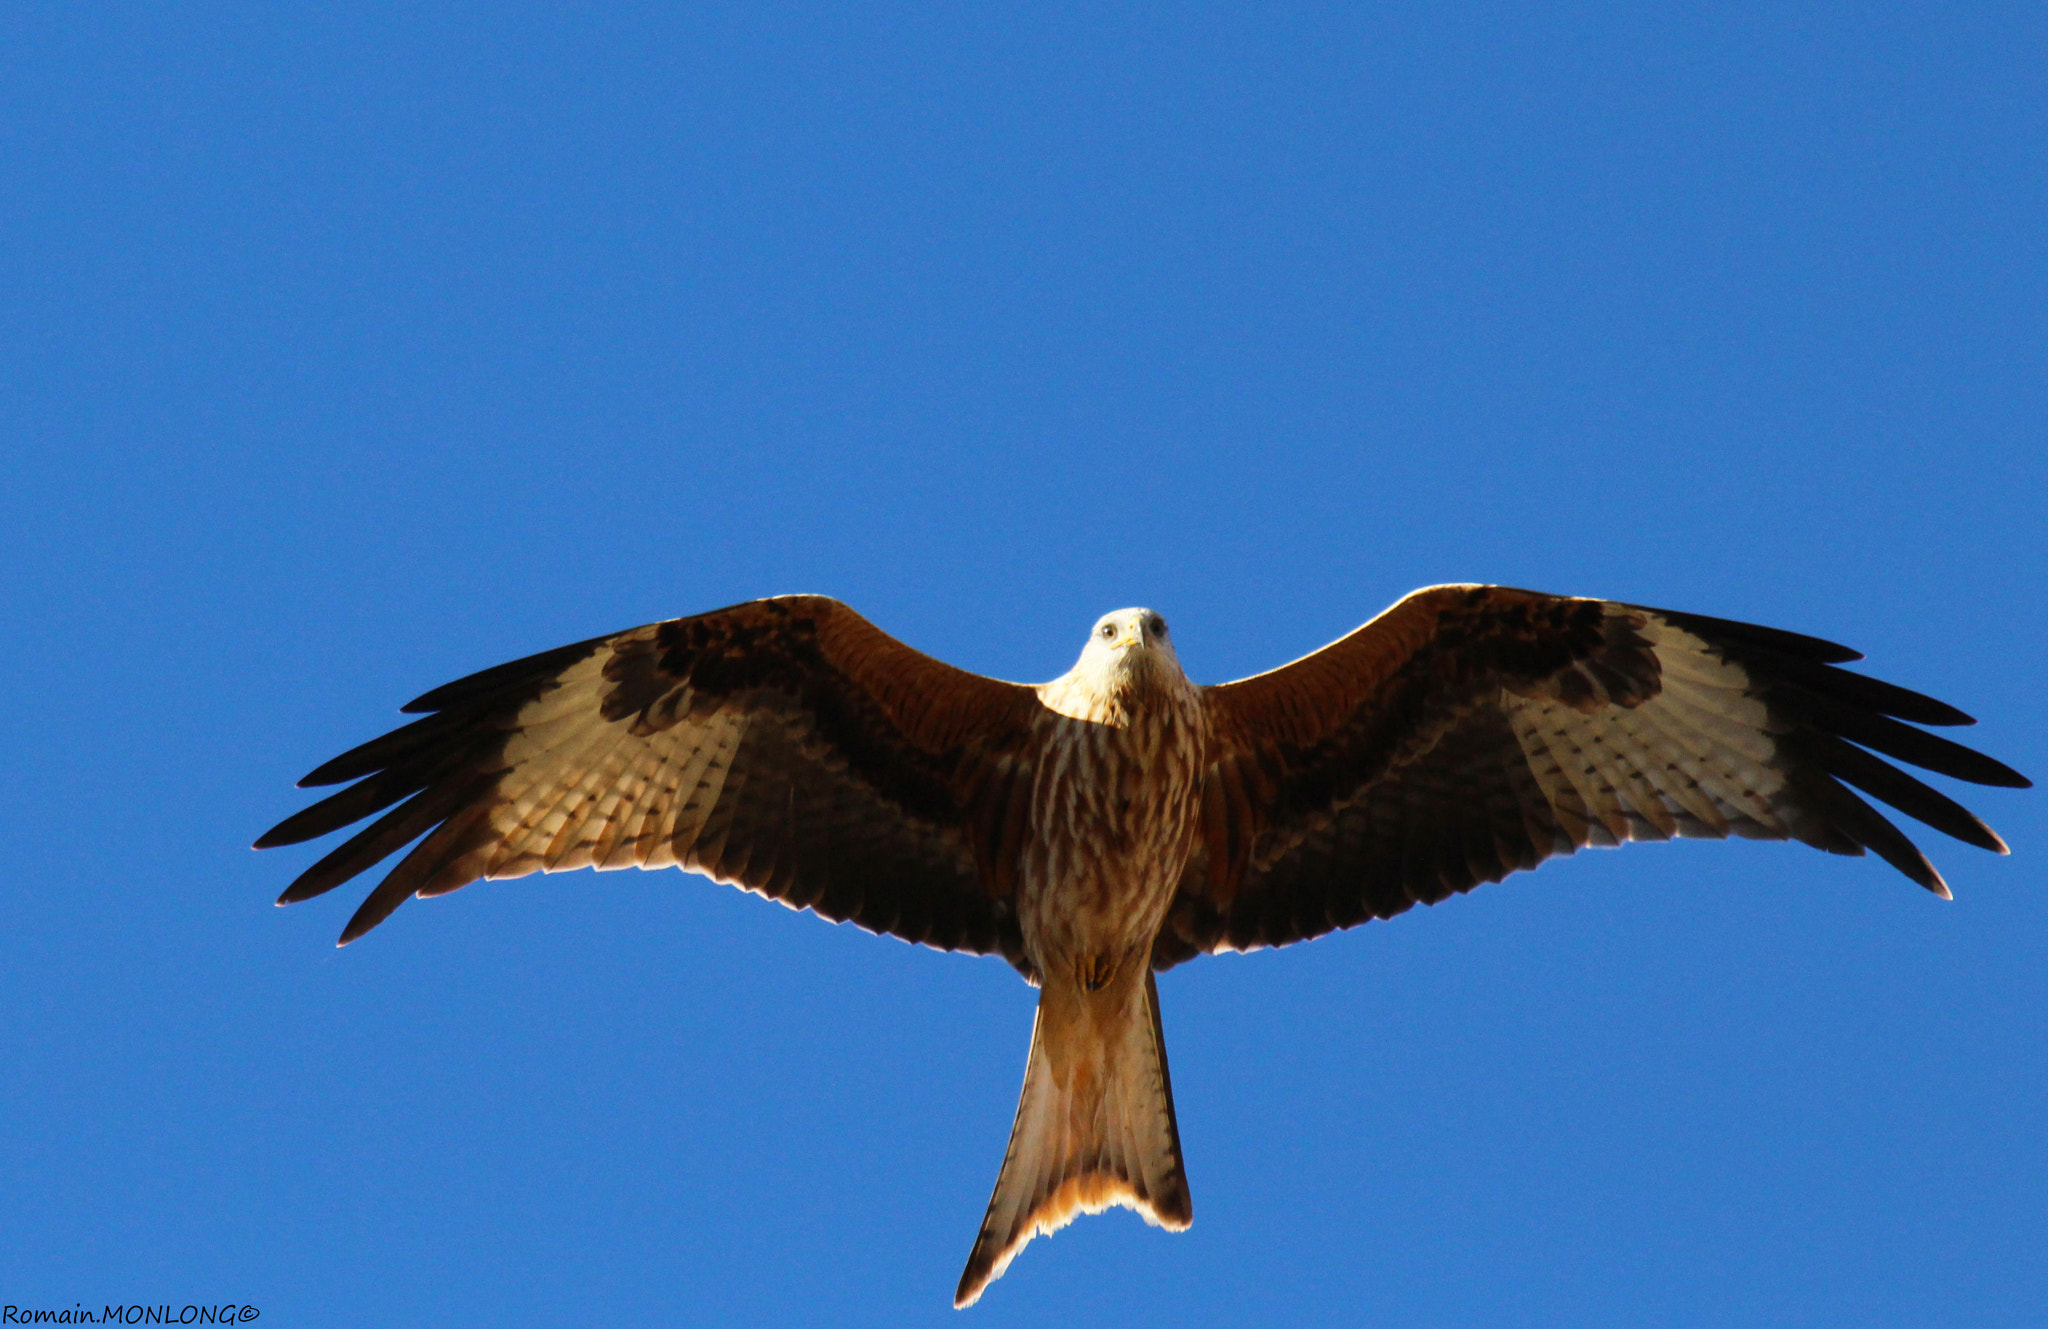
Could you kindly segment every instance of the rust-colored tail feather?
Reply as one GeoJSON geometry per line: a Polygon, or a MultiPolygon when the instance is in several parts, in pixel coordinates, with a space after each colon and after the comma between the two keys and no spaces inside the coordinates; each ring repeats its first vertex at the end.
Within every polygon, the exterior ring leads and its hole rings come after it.
{"type": "Polygon", "coordinates": [[[1023,1087],[1009,1145],[984,1221],[956,1292],[955,1308],[971,1306],[1033,1236],[1055,1231],[1081,1212],[1096,1213],[1115,1205],[1131,1208],[1149,1223],[1177,1232],[1190,1226],[1192,1214],[1174,1112],[1155,983],[1148,967],[1141,983],[1125,981],[1094,992],[1049,981],[1042,992],[1023,1087]]]}

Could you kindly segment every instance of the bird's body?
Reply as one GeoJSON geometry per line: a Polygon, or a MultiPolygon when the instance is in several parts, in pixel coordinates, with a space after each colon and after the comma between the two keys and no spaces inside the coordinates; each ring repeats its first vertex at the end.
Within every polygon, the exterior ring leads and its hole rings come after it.
{"type": "Polygon", "coordinates": [[[302,842],[373,815],[378,819],[304,872],[278,903],[319,896],[418,839],[343,930],[346,945],[409,899],[540,870],[680,865],[800,907],[941,949],[1000,954],[1042,993],[1010,1146],[955,1300],[970,1304],[1032,1235],[1114,1203],[1176,1230],[1192,1220],[1152,973],[1206,953],[1286,944],[1435,902],[1581,847],[1678,836],[1796,839],[1836,854],[1872,852],[1942,897],[1948,886],[1916,846],[1850,785],[1966,842],[2004,853],[2004,843],[1974,815],[1882,757],[1980,784],[2026,786],[2024,777],[1990,758],[1915,726],[1972,723],[1946,703],[1836,667],[1857,653],[1812,637],[1709,617],[1486,585],[1419,590],[1339,642],[1267,674],[1207,688],[1186,679],[1159,615],[1134,609],[1104,616],[1071,672],[1037,688],[971,675],[907,648],[835,600],[794,595],[649,625],[511,662],[436,689],[405,707],[423,718],[321,765],[302,784],[354,783],[272,828],[258,847],[302,842]]]}
{"type": "Polygon", "coordinates": [[[1029,821],[1034,833],[1023,839],[1015,908],[1025,946],[1043,984],[1069,980],[1089,989],[1101,987],[1117,972],[1149,966],[1151,948],[1192,846],[1209,725],[1200,698],[1150,610],[1126,610],[1104,617],[1074,670],[1037,690],[1045,711],[1035,718],[1037,750],[1045,754],[1032,785],[1029,821]]]}
{"type": "Polygon", "coordinates": [[[1151,974],[1151,950],[1192,848],[1209,734],[1201,698],[1180,667],[1159,615],[1135,608],[1103,617],[1073,671],[1037,690],[1045,711],[1035,718],[1041,760],[1033,783],[1017,883],[1017,917],[1025,953],[1038,975],[1042,994],[1017,1117],[997,1187],[955,1298],[969,1305],[1033,1234],[1056,1229],[1077,1213],[1125,1203],[1154,1223],[1179,1230],[1192,1221],[1151,974]]]}

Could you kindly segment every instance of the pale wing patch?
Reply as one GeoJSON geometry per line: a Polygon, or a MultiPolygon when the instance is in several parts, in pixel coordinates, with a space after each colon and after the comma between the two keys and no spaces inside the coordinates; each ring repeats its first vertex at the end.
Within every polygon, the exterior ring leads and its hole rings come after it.
{"type": "Polygon", "coordinates": [[[1538,784],[1575,841],[1597,845],[1674,837],[1783,836],[1790,830],[1776,806],[1786,787],[1765,704],[1750,694],[1748,673],[1717,655],[1703,640],[1651,615],[1639,633],[1656,651],[1663,686],[1656,696],[1636,707],[1604,706],[1587,713],[1558,701],[1502,694],[1502,704],[1538,784]]]}
{"type": "Polygon", "coordinates": [[[560,685],[522,709],[504,751],[505,774],[490,818],[499,840],[481,874],[492,880],[592,866],[602,869],[672,866],[680,860],[675,846],[691,844],[719,799],[748,725],[748,715],[726,710],[693,717],[651,734],[633,735],[631,716],[612,721],[599,719],[605,658],[600,654],[579,663],[563,674],[560,685]]]}

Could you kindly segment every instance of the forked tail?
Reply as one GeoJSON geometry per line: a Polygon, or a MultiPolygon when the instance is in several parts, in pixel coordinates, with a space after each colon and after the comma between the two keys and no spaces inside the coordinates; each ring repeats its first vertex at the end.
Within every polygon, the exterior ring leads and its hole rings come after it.
{"type": "Polygon", "coordinates": [[[1058,1230],[1081,1212],[1096,1213],[1117,1204],[1133,1209],[1149,1223],[1177,1232],[1189,1227],[1192,1216],[1172,1100],[1155,983],[1147,966],[1141,983],[1125,980],[1093,992],[1049,980],[1042,990],[1023,1087],[1008,1149],[981,1229],[956,1292],[955,1308],[970,1306],[1033,1236],[1058,1230]]]}

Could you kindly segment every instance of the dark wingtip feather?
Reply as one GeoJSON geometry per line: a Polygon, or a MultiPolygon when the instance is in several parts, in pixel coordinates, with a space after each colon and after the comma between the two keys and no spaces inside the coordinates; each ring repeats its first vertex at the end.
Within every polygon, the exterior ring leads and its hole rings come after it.
{"type": "Polygon", "coordinates": [[[1645,611],[1658,615],[1674,625],[1709,640],[1743,647],[1760,648],[1823,664],[1838,664],[1863,660],[1863,653],[1847,646],[1821,638],[1751,623],[1683,612],[1650,608],[1645,611]]]}
{"type": "Polygon", "coordinates": [[[321,863],[296,878],[280,895],[274,903],[280,907],[302,902],[316,897],[338,886],[348,878],[322,870],[329,866],[324,858],[321,863]]]}
{"type": "MultiPolygon", "coordinates": [[[[337,792],[285,819],[265,833],[256,844],[261,849],[309,841],[378,813],[430,786],[442,773],[434,766],[423,766],[408,770],[386,770],[337,792]]],[[[457,754],[443,760],[438,766],[452,765],[457,754]]]]}
{"type": "Polygon", "coordinates": [[[2004,842],[1988,825],[1952,799],[1861,748],[1830,736],[1818,735],[1812,740],[1824,770],[1941,832],[1969,844],[1999,853],[2009,852],[2004,842]]]}
{"type": "Polygon", "coordinates": [[[1973,717],[1951,705],[1921,693],[1870,676],[1781,657],[1774,660],[1757,660],[1753,662],[1773,669],[1794,682],[1835,699],[1917,724],[1935,726],[1969,726],[1977,723],[1973,717]]]}
{"type": "Polygon", "coordinates": [[[296,834],[293,826],[301,814],[295,814],[266,831],[253,842],[252,849],[262,850],[300,843],[314,836],[296,834]]]}
{"type": "Polygon", "coordinates": [[[1758,625],[1680,612],[1648,609],[1676,626],[1698,635],[1736,660],[1763,668],[1817,692],[1917,724],[1940,726],[1969,726],[1976,720],[1956,707],[1898,685],[1832,667],[1864,658],[1859,651],[1819,638],[1758,625]]]}
{"type": "Polygon", "coordinates": [[[324,893],[369,869],[446,817],[463,800],[481,795],[495,773],[469,785],[454,783],[419,793],[362,830],[303,872],[280,898],[285,903],[295,903],[324,893]]]}
{"type": "Polygon", "coordinates": [[[436,715],[422,718],[360,744],[320,765],[298,781],[298,787],[307,788],[343,783],[390,767],[441,745],[460,732],[462,718],[436,715]]]}
{"type": "Polygon", "coordinates": [[[444,710],[454,705],[482,702],[503,689],[523,689],[532,686],[537,679],[552,678],[591,654],[618,634],[608,635],[538,653],[479,671],[439,686],[415,698],[400,708],[402,713],[414,714],[444,710]]]}
{"type": "Polygon", "coordinates": [[[1822,775],[1814,787],[1815,802],[1845,831],[1915,883],[1943,898],[1953,898],[1945,880],[1920,848],[1894,824],[1869,804],[1831,776],[1822,775]]]}
{"type": "Polygon", "coordinates": [[[1977,784],[1998,787],[2027,788],[2032,782],[2005,764],[1936,734],[1929,733],[1882,714],[1848,704],[1797,685],[1789,685],[1777,695],[1791,712],[1806,711],[1818,727],[1879,753],[1947,776],[1977,784]]]}
{"type": "Polygon", "coordinates": [[[346,782],[377,768],[373,766],[360,770],[353,769],[359,764],[356,760],[364,744],[324,763],[296,781],[295,787],[303,789],[326,786],[346,782]]]}
{"type": "Polygon", "coordinates": [[[392,846],[377,854],[368,844],[377,834],[381,823],[353,837],[298,875],[278,898],[278,905],[299,903],[330,891],[375,863],[397,846],[392,846]]]}
{"type": "Polygon", "coordinates": [[[389,878],[365,899],[342,932],[337,942],[337,947],[345,947],[358,939],[387,919],[397,908],[411,898],[413,893],[409,890],[391,890],[389,878]]]}
{"type": "Polygon", "coordinates": [[[293,815],[269,829],[255,841],[254,848],[261,850],[298,844],[325,835],[355,818],[330,823],[327,815],[330,810],[324,801],[293,815]]]}

